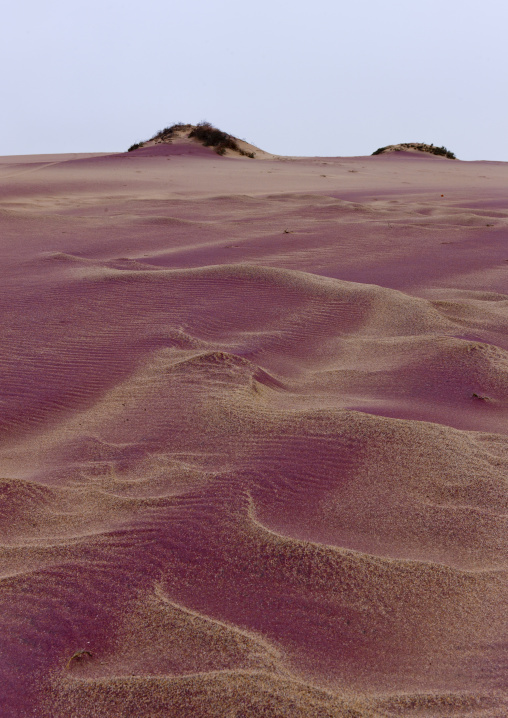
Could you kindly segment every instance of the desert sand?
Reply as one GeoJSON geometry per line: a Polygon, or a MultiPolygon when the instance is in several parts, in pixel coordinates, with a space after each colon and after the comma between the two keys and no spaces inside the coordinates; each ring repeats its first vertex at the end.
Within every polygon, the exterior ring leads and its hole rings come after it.
{"type": "Polygon", "coordinates": [[[1,337],[0,552],[0,715],[69,718],[276,718],[507,717],[507,680],[508,258],[508,163],[455,161],[411,152],[347,158],[222,157],[195,143],[154,144],[128,153],[0,158],[1,337]]]}

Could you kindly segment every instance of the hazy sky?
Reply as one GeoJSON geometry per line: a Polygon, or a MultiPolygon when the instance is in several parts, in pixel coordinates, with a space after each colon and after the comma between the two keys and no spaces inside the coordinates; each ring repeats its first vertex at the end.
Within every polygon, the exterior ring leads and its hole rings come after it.
{"type": "Polygon", "coordinates": [[[259,0],[247,3],[230,0],[144,0],[11,0],[2,8],[2,108],[0,116],[0,155],[61,152],[122,151],[134,142],[151,137],[158,129],[178,121],[194,123],[206,119],[222,129],[274,153],[294,155],[350,156],[369,154],[381,145],[417,140],[449,147],[460,159],[508,160],[508,5],[505,0],[429,0],[425,3],[407,0],[313,0],[259,0]]]}

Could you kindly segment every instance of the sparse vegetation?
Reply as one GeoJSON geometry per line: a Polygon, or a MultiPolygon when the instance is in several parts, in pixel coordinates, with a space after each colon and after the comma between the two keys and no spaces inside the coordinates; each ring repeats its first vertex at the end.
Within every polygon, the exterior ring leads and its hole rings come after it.
{"type": "Polygon", "coordinates": [[[202,122],[193,128],[189,134],[190,139],[194,137],[202,142],[207,147],[213,147],[218,155],[224,155],[227,149],[233,150],[243,156],[254,158],[255,154],[252,152],[248,152],[240,148],[236,139],[232,136],[214,127],[208,122],[202,122]]]}
{"type": "Polygon", "coordinates": [[[189,135],[190,138],[194,137],[202,142],[207,147],[214,147],[217,154],[224,155],[227,149],[239,151],[239,147],[235,138],[228,134],[214,127],[208,122],[202,122],[192,129],[189,135]]]}
{"type": "MultiPolygon", "coordinates": [[[[213,148],[218,155],[225,155],[227,150],[231,150],[243,156],[251,158],[255,158],[255,153],[245,150],[240,147],[236,138],[220,130],[212,125],[208,122],[204,121],[195,126],[179,122],[158,131],[151,139],[151,141],[162,142],[171,142],[177,133],[181,133],[189,138],[194,138],[201,142],[204,146],[213,148]]],[[[145,145],[142,141],[131,146],[128,151],[132,151],[145,145]]]]}
{"type": "Polygon", "coordinates": [[[168,140],[172,138],[177,131],[187,131],[192,129],[192,125],[183,123],[176,123],[159,131],[152,139],[157,140],[168,140]]]}
{"type": "Polygon", "coordinates": [[[392,149],[395,151],[401,151],[405,149],[415,149],[419,151],[445,157],[451,159],[456,159],[455,154],[447,149],[445,146],[438,147],[431,144],[430,145],[423,143],[402,143],[399,145],[391,145],[379,148],[371,154],[373,156],[382,154],[392,149]]]}
{"type": "Polygon", "coordinates": [[[139,142],[134,144],[129,147],[128,152],[134,151],[135,150],[144,146],[144,144],[143,142],[139,142]]]}

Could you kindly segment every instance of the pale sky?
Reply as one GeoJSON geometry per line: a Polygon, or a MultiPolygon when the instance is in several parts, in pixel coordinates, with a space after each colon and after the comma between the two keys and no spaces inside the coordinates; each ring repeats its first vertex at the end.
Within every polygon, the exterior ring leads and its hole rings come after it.
{"type": "Polygon", "coordinates": [[[424,3],[408,0],[313,0],[257,0],[253,4],[230,0],[181,0],[177,2],[157,0],[9,0],[2,9],[0,155],[71,152],[122,151],[136,141],[147,139],[161,128],[179,121],[194,123],[205,120],[270,152],[288,155],[350,156],[370,154],[381,145],[415,141],[444,145],[463,160],[508,160],[508,3],[504,0],[428,0],[424,3]]]}

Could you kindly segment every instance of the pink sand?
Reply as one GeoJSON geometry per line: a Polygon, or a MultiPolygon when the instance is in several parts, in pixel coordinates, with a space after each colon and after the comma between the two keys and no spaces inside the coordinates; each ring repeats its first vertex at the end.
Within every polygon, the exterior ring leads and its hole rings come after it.
{"type": "Polygon", "coordinates": [[[122,154],[0,158],[1,341],[0,348],[0,528],[1,716],[93,717],[154,716],[287,716],[477,716],[497,718],[508,714],[506,648],[508,409],[508,163],[463,162],[403,153],[375,157],[246,159],[221,158],[203,147],[173,144],[122,154]]]}

